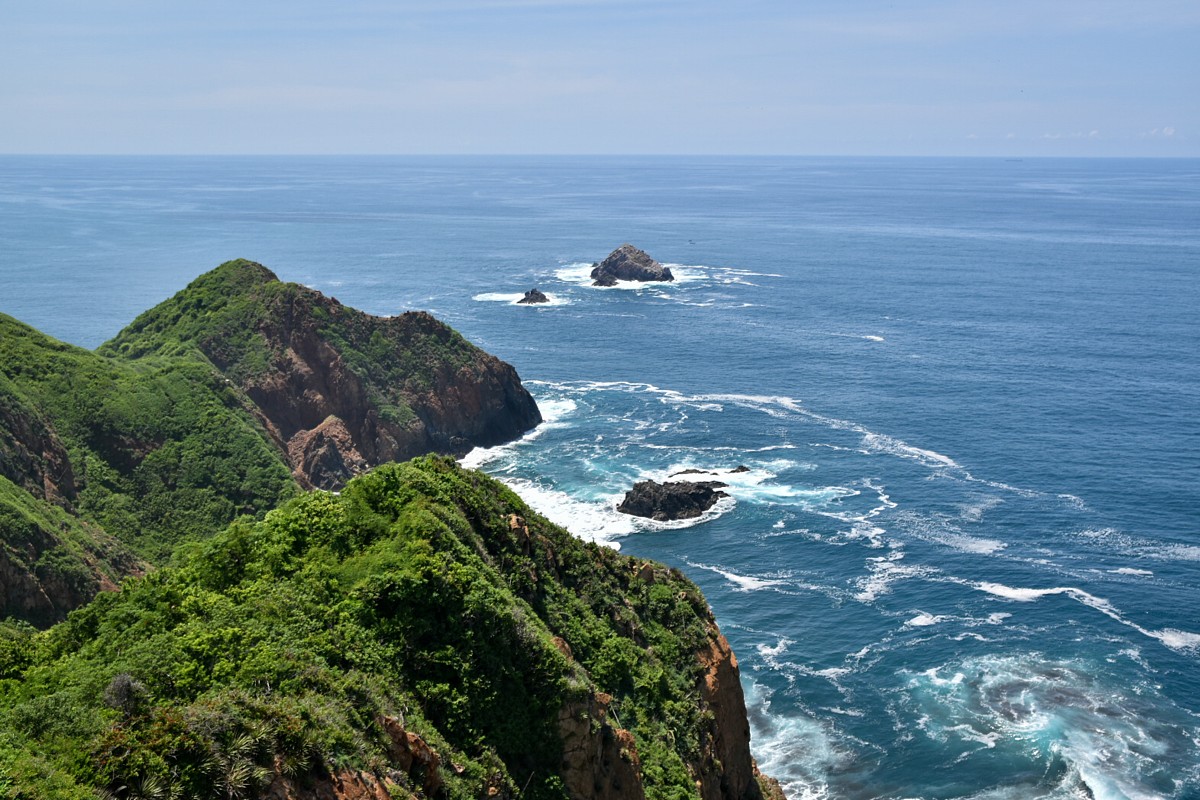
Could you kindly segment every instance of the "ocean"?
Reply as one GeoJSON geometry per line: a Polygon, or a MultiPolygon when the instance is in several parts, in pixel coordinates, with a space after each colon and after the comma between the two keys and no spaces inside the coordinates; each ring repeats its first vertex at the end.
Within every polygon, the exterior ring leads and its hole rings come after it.
{"type": "Polygon", "coordinates": [[[95,348],[144,310],[223,261],[243,256],[376,315],[426,308],[517,368],[547,420],[523,440],[463,459],[508,483],[535,508],[580,536],[680,567],[702,587],[739,658],[759,766],[782,782],[791,799],[1200,798],[1200,160],[1079,160],[613,157],[338,158],[308,157],[165,158],[0,156],[0,310],[74,344],[95,348]],[[731,496],[698,520],[662,524],[617,514],[613,505],[635,481],[689,471],[676,479],[723,479],[731,496]],[[675,283],[591,288],[587,269],[624,241],[641,247],[675,271],[675,283]],[[546,306],[514,305],[533,286],[552,298],[546,306]]]}

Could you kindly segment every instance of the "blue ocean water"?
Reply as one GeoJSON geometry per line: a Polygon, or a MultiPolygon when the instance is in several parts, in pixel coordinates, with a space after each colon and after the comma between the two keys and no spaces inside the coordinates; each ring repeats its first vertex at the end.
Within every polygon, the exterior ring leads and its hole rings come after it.
{"type": "Polygon", "coordinates": [[[739,158],[1,158],[0,163],[0,309],[72,343],[93,347],[208,268],[244,256],[375,314],[425,307],[519,369],[549,421],[521,442],[467,456],[576,534],[680,566],[703,588],[740,659],[759,765],[782,781],[791,798],[1200,798],[1200,161],[739,158]],[[632,520],[612,508],[633,481],[687,470],[706,470],[729,482],[731,496],[699,521],[675,525],[632,520]],[[666,285],[590,288],[586,268],[626,240],[670,264],[680,280],[666,285]],[[533,285],[553,298],[544,308],[513,305],[533,285]]]}

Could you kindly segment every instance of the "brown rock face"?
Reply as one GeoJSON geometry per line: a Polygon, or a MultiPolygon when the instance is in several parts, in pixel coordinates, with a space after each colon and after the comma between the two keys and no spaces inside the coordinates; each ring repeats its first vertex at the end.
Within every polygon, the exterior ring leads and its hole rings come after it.
{"type": "MultiPolygon", "coordinates": [[[[760,774],[750,752],[750,731],[736,657],[714,623],[708,647],[696,655],[703,668],[699,688],[702,710],[712,715],[701,732],[699,755],[687,765],[704,800],[786,800],[777,782],[760,774]]],[[[591,692],[586,700],[566,705],[559,713],[559,733],[563,742],[563,777],[570,796],[576,800],[643,800],[645,793],[635,740],[631,733],[609,722],[611,697],[601,692],[591,692]]]]}
{"type": "Polygon", "coordinates": [[[699,780],[702,800],[759,800],[763,795],[757,779],[758,771],[750,753],[750,733],[743,692],[741,687],[737,659],[724,636],[713,625],[708,648],[697,655],[705,669],[702,679],[701,692],[702,704],[713,716],[702,734],[700,759],[692,767],[699,780]]]}
{"type": "Polygon", "coordinates": [[[564,705],[559,714],[559,733],[563,742],[562,776],[569,794],[577,800],[643,800],[645,795],[641,777],[641,766],[633,736],[627,730],[615,727],[608,720],[611,697],[603,693],[591,692],[586,701],[564,705]]]}

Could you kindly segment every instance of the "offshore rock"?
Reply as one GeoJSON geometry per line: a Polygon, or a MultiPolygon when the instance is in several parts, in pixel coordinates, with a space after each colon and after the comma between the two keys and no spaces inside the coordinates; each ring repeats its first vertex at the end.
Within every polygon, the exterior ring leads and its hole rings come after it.
{"type": "Polygon", "coordinates": [[[593,286],[614,286],[618,280],[635,281],[673,281],[674,277],[669,268],[665,267],[643,251],[626,242],[615,250],[601,262],[594,264],[590,276],[594,280],[593,286]]]}
{"type": "Polygon", "coordinates": [[[670,521],[698,517],[713,506],[719,499],[729,495],[719,490],[727,485],[718,481],[696,482],[673,482],[659,483],[649,480],[636,483],[616,509],[620,512],[661,521],[670,521]]]}
{"type": "Polygon", "coordinates": [[[517,301],[518,304],[540,304],[549,302],[549,298],[537,288],[533,288],[525,293],[523,298],[517,301]]]}

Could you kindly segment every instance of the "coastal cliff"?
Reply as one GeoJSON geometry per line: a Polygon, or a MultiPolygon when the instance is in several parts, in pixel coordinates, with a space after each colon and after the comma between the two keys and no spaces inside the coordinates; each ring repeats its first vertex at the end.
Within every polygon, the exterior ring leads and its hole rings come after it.
{"type": "Polygon", "coordinates": [[[442,457],[426,457],[403,464],[388,464],[350,481],[340,494],[306,492],[258,522],[240,521],[166,568],[100,597],[44,634],[0,629],[0,677],[10,678],[0,702],[0,769],[19,796],[229,796],[303,800],[389,797],[748,800],[780,795],[754,768],[736,661],[697,588],[676,570],[579,540],[532,512],[505,486],[442,457]]]}
{"type": "Polygon", "coordinates": [[[132,360],[194,346],[252,401],[257,415],[302,486],[334,490],[369,467],[433,452],[461,455],[476,446],[491,446],[516,438],[542,421],[536,405],[511,366],[475,347],[449,327],[422,311],[384,318],[367,315],[305,286],[282,282],[260,264],[239,259],[222,265],[137,319],[100,351],[132,360]]]}
{"type": "Polygon", "coordinates": [[[421,311],[378,319],[304,287],[279,281],[268,269],[250,261],[234,261],[221,265],[147,313],[94,353],[62,343],[0,313],[0,614],[47,626],[96,594],[168,560],[181,544],[211,536],[242,515],[261,515],[307,488],[338,489],[352,476],[383,463],[433,452],[460,455],[473,447],[512,440],[541,421],[538,409],[511,366],[475,347],[450,328],[421,311]]]}

